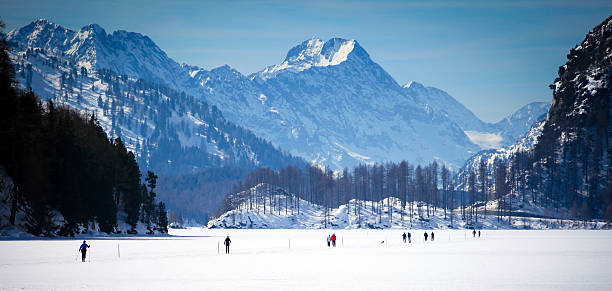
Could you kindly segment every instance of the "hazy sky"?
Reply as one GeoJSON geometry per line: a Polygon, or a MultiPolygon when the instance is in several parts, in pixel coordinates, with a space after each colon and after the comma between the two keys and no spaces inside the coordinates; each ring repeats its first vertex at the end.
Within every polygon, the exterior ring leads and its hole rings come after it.
{"type": "Polygon", "coordinates": [[[588,31],[612,14],[612,1],[329,1],[156,1],[48,1],[0,0],[0,17],[6,22],[8,30],[23,26],[38,18],[45,18],[74,30],[91,23],[98,23],[109,32],[120,29],[146,34],[178,62],[201,66],[208,69],[227,64],[246,74],[258,71],[269,65],[281,62],[290,48],[313,36],[326,40],[332,37],[355,39],[368,51],[373,60],[381,65],[401,84],[413,80],[445,90],[486,121],[496,121],[527,103],[534,101],[550,101],[552,96],[548,86],[554,80],[558,67],[563,64],[568,50],[582,41],[588,31]]]}

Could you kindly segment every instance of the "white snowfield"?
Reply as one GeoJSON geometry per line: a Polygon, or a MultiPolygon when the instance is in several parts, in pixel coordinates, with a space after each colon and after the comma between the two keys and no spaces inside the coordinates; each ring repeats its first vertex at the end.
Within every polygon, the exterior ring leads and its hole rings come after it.
{"type": "Polygon", "coordinates": [[[87,262],[81,263],[76,252],[83,239],[0,240],[0,289],[55,290],[91,289],[96,290],[610,290],[612,284],[612,231],[563,230],[531,231],[518,230],[483,231],[481,238],[474,238],[466,230],[435,230],[435,242],[423,242],[423,230],[411,230],[413,243],[405,245],[400,237],[404,230],[241,230],[192,228],[172,231],[169,237],[92,238],[87,240],[91,246],[87,262]],[[326,237],[334,231],[338,238],[338,247],[326,247],[326,237]],[[231,253],[227,256],[221,243],[227,234],[232,239],[231,253]]]}

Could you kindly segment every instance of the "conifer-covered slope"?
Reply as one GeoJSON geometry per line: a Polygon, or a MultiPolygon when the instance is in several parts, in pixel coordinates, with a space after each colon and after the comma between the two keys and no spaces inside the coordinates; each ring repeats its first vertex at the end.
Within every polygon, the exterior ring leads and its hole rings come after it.
{"type": "Polygon", "coordinates": [[[611,185],[612,167],[611,161],[612,153],[612,121],[611,117],[612,89],[612,15],[592,30],[581,44],[570,50],[567,63],[559,68],[558,76],[551,86],[553,93],[552,105],[539,142],[535,147],[534,155],[550,178],[549,183],[542,185],[539,189],[546,190],[552,195],[558,195],[562,203],[571,208],[570,211],[584,216],[612,217],[612,189],[611,185]]]}
{"type": "MultiPolygon", "coordinates": [[[[403,88],[377,64],[357,41],[335,38],[325,41],[315,38],[305,41],[289,51],[281,64],[271,66],[257,73],[246,76],[226,65],[210,70],[187,65],[180,65],[170,58],[147,37],[136,33],[119,31],[108,34],[98,25],[88,25],[75,32],[45,20],[39,20],[9,33],[8,37],[18,54],[25,55],[34,50],[57,57],[62,62],[70,62],[79,73],[82,68],[94,72],[106,70],[129,78],[146,80],[195,97],[219,108],[228,120],[252,131],[258,136],[271,141],[273,145],[314,162],[335,168],[350,167],[357,164],[406,159],[422,163],[435,158],[459,167],[474,152],[492,145],[478,140],[479,136],[491,136],[499,142],[492,146],[510,144],[519,136],[514,132],[525,132],[529,126],[520,123],[504,124],[501,128],[481,121],[451,96],[440,90],[428,87],[422,90],[415,87],[403,88]]],[[[23,83],[45,98],[56,95],[63,78],[38,63],[15,58],[23,83]]],[[[126,144],[134,145],[126,137],[126,144]]]]}
{"type": "MultiPolygon", "coordinates": [[[[481,161],[489,179],[485,181],[490,193],[495,197],[508,197],[507,202],[502,204],[503,211],[511,212],[526,205],[533,205],[549,209],[557,217],[589,219],[612,218],[612,202],[611,167],[612,147],[610,141],[612,134],[611,108],[612,90],[612,16],[589,32],[584,41],[571,50],[567,56],[568,62],[559,68],[558,76],[550,87],[553,91],[552,106],[545,119],[536,123],[525,137],[518,143],[500,150],[483,152],[471,158],[458,175],[462,189],[470,189],[474,183],[466,182],[471,172],[481,173],[481,161]]],[[[483,184],[480,180],[475,184],[483,184]]]]}
{"type": "Polygon", "coordinates": [[[179,78],[184,69],[170,59],[145,36],[126,32],[107,34],[98,26],[91,25],[75,32],[45,20],[40,20],[8,34],[11,47],[10,56],[17,69],[15,78],[21,82],[17,85],[26,90],[30,88],[45,99],[77,110],[84,114],[94,114],[105,131],[112,138],[121,137],[126,148],[133,152],[141,169],[151,169],[160,174],[159,194],[171,210],[181,213],[202,223],[218,208],[225,194],[252,168],[262,166],[277,168],[291,164],[304,165],[304,161],[281,151],[265,140],[256,136],[251,132],[226,120],[219,109],[203,100],[172,88],[185,88],[172,78],[179,80],[192,79],[186,73],[183,79],[179,78]],[[152,82],[162,79],[164,84],[152,82]],[[217,171],[226,175],[216,175],[217,171]],[[221,179],[216,182],[212,177],[221,179]]]}
{"type": "Polygon", "coordinates": [[[14,80],[14,69],[9,58],[7,45],[3,37],[0,42],[0,235],[14,235],[25,232],[41,236],[88,234],[100,232],[109,233],[167,233],[167,216],[164,203],[157,201],[155,192],[157,175],[147,172],[147,185],[141,183],[141,173],[134,154],[127,150],[120,138],[110,140],[93,114],[88,116],[67,107],[57,106],[51,101],[44,105],[35,93],[18,90],[14,80]]]}
{"type": "MultiPolygon", "coordinates": [[[[180,75],[181,67],[155,63],[146,63],[149,59],[165,64],[173,62],[147,38],[139,34],[119,33],[108,35],[96,25],[86,26],[77,33],[42,19],[19,30],[11,32],[8,37],[14,51],[10,53],[17,70],[17,78],[25,88],[31,88],[46,99],[86,112],[94,113],[105,130],[112,137],[121,137],[129,150],[134,152],[140,165],[145,168],[150,168],[164,174],[193,173],[209,167],[234,166],[249,168],[260,166],[280,167],[289,164],[302,164],[301,160],[284,153],[249,131],[226,120],[217,107],[179,91],[147,80],[162,80],[155,76],[180,75]],[[133,46],[138,55],[105,52],[111,49],[120,51],[133,46]],[[118,67],[126,63],[132,65],[118,67]],[[124,73],[116,73],[115,68],[124,73]]],[[[164,83],[178,88],[178,84],[164,79],[164,83]]]]}

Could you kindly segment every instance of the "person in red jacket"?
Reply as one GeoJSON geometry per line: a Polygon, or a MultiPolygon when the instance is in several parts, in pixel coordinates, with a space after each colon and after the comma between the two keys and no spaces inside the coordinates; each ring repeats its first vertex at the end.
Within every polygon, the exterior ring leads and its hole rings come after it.
{"type": "Polygon", "coordinates": [[[336,233],[332,234],[331,239],[333,247],[336,247],[336,236],[335,234],[336,233]]]}

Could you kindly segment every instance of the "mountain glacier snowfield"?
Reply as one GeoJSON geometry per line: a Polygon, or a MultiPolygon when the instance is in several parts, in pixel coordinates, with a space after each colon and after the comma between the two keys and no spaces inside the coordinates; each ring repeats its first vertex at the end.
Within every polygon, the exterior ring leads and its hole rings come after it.
{"type": "Polygon", "coordinates": [[[92,290],[327,290],[558,290],[608,290],[612,284],[612,270],[608,267],[612,262],[612,231],[524,230],[485,230],[479,238],[464,230],[435,230],[435,242],[423,241],[424,230],[254,230],[189,228],[170,231],[170,237],[97,237],[85,238],[91,246],[87,262],[81,262],[77,252],[83,238],[26,240],[0,240],[0,289],[57,290],[87,289],[92,290]],[[334,232],[338,236],[338,245],[335,249],[326,245],[326,236],[334,232]],[[232,240],[230,255],[224,255],[222,241],[228,234],[232,240]],[[403,244],[401,236],[404,231],[412,232],[412,244],[403,244]]]}

